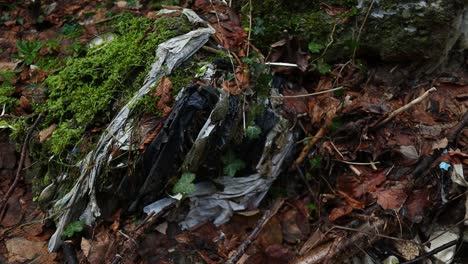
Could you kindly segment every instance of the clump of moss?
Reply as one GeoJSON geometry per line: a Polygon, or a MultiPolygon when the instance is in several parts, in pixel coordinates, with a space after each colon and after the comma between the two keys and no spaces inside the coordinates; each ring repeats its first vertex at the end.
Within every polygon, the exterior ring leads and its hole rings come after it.
{"type": "Polygon", "coordinates": [[[191,25],[185,18],[175,17],[163,17],[155,21],[142,17],[135,17],[130,14],[124,14],[116,18],[114,31],[115,37],[112,42],[89,49],[85,57],[69,59],[63,69],[49,76],[45,82],[48,88],[48,99],[45,104],[39,106],[39,111],[48,113],[45,121],[44,128],[53,123],[58,123],[57,129],[47,143],[48,151],[55,155],[61,155],[68,146],[73,145],[83,136],[84,131],[92,126],[97,122],[106,123],[112,116],[113,106],[120,98],[127,98],[142,85],[145,76],[155,58],[155,50],[157,45],[172,37],[191,31],[191,25]]]}
{"type": "Polygon", "coordinates": [[[0,107],[2,110],[5,105],[5,109],[9,110],[14,107],[18,103],[18,99],[11,96],[15,91],[15,89],[13,85],[12,84],[12,79],[14,78],[15,74],[15,73],[7,71],[0,71],[0,107]]]}

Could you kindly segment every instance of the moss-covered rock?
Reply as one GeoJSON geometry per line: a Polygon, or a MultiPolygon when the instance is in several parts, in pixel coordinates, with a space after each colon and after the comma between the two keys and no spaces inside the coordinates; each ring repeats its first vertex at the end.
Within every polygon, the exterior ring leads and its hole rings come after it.
{"type": "MultiPolygon", "coordinates": [[[[369,14],[367,22],[363,29],[362,36],[360,40],[360,50],[372,53],[385,61],[407,62],[423,60],[439,60],[441,56],[446,56],[448,52],[453,46],[460,35],[460,20],[463,13],[463,1],[459,0],[415,1],[394,1],[375,1],[372,9],[369,14]]],[[[358,21],[362,23],[368,8],[372,0],[361,1],[361,14],[358,21]]]]}
{"type": "Polygon", "coordinates": [[[402,62],[407,63],[427,61],[440,62],[448,53],[462,33],[462,25],[466,23],[467,18],[463,16],[464,9],[463,0],[391,0],[387,1],[367,0],[355,0],[293,1],[253,0],[251,7],[248,0],[243,0],[238,7],[242,14],[244,27],[248,27],[250,23],[248,14],[252,13],[252,42],[266,52],[271,44],[287,35],[295,36],[306,51],[307,44],[311,42],[323,47],[329,45],[326,54],[321,54],[325,62],[350,59],[356,51],[358,56],[390,62],[402,62]],[[349,12],[336,14],[346,10],[349,12]]]}

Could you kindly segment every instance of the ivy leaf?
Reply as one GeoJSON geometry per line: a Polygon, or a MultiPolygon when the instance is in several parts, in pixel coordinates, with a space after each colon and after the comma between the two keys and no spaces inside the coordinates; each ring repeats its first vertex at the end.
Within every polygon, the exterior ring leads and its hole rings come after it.
{"type": "Polygon", "coordinates": [[[235,154],[231,151],[229,151],[222,157],[222,161],[225,166],[223,172],[227,175],[231,177],[234,177],[237,172],[242,169],[246,166],[244,162],[236,157],[235,158],[235,154]]]}
{"type": "Polygon", "coordinates": [[[195,190],[195,186],[193,183],[194,179],[195,181],[196,175],[193,173],[183,173],[181,177],[178,181],[174,186],[172,190],[174,194],[180,193],[184,195],[186,195],[194,192],[195,190]]]}
{"type": "Polygon", "coordinates": [[[83,230],[84,222],[82,221],[76,221],[68,224],[62,234],[62,238],[63,237],[71,238],[75,233],[78,233],[82,231],[83,230]]]}
{"type": "Polygon", "coordinates": [[[259,138],[260,135],[262,131],[261,132],[261,128],[255,125],[251,126],[248,126],[246,129],[246,135],[248,139],[253,140],[259,138]]]}
{"type": "Polygon", "coordinates": [[[312,41],[308,44],[308,48],[311,53],[319,53],[322,48],[323,50],[323,45],[316,43],[312,41]]]}
{"type": "Polygon", "coordinates": [[[317,63],[317,69],[319,72],[319,73],[323,74],[327,74],[327,73],[331,72],[331,66],[322,60],[319,60],[317,63]]]}

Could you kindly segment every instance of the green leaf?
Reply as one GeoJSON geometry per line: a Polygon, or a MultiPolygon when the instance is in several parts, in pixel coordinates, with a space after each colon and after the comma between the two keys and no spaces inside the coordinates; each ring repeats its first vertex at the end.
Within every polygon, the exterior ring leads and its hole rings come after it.
{"type": "Polygon", "coordinates": [[[234,177],[237,172],[242,169],[246,166],[244,162],[236,157],[234,153],[232,151],[228,151],[222,158],[222,161],[225,166],[223,172],[227,175],[231,177],[234,177]]]}
{"type": "Polygon", "coordinates": [[[76,221],[70,223],[66,226],[64,232],[63,230],[62,237],[72,238],[71,237],[76,233],[78,233],[82,231],[83,230],[84,222],[82,221],[76,221]]]}
{"type": "Polygon", "coordinates": [[[307,205],[307,207],[310,213],[315,212],[317,208],[317,206],[315,204],[311,203],[307,205]]]}
{"type": "Polygon", "coordinates": [[[183,173],[181,177],[178,181],[174,186],[172,190],[174,194],[180,193],[184,195],[190,194],[191,193],[195,191],[195,186],[193,183],[194,179],[195,181],[196,175],[193,173],[183,173]]]}
{"type": "Polygon", "coordinates": [[[308,162],[310,162],[310,166],[313,168],[320,168],[322,163],[322,156],[318,156],[318,155],[316,156],[312,159],[308,162]]]}
{"type": "Polygon", "coordinates": [[[320,61],[317,61],[317,69],[319,72],[319,73],[323,74],[327,74],[327,73],[331,72],[331,66],[327,64],[327,63],[322,60],[318,60],[320,61]]]}
{"type": "Polygon", "coordinates": [[[308,48],[311,53],[319,53],[321,49],[322,50],[324,46],[320,44],[316,43],[312,41],[308,44],[308,48]]]}
{"type": "Polygon", "coordinates": [[[246,129],[246,135],[248,139],[253,140],[259,138],[260,135],[262,131],[261,132],[261,128],[255,125],[251,126],[248,126],[246,129]]]}

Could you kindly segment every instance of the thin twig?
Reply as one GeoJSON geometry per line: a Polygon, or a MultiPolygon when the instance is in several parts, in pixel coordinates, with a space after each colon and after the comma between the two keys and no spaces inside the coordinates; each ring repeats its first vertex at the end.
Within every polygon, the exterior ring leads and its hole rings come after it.
{"type": "Polygon", "coordinates": [[[415,105],[419,103],[429,96],[430,93],[435,91],[438,90],[434,87],[433,87],[427,91],[422,95],[410,102],[406,105],[390,113],[388,117],[381,121],[376,124],[375,127],[378,127],[386,123],[392,119],[397,115],[409,109],[415,105]]]}
{"type": "MultiPolygon", "coordinates": [[[[372,2],[370,4],[365,17],[360,27],[357,38],[356,42],[359,43],[362,31],[363,31],[364,25],[365,25],[367,21],[371,10],[374,4],[375,0],[372,0],[372,2]]],[[[356,52],[357,50],[357,46],[356,46],[353,51],[352,60],[354,64],[356,52]]]]}
{"type": "Polygon", "coordinates": [[[288,96],[284,95],[274,96],[270,96],[270,98],[299,98],[313,96],[327,93],[332,92],[343,89],[343,87],[337,87],[332,89],[321,91],[313,93],[297,95],[292,95],[288,96]]]}
{"type": "Polygon", "coordinates": [[[272,210],[267,210],[257,224],[255,228],[249,235],[245,241],[239,246],[234,255],[233,255],[224,263],[228,264],[232,264],[237,263],[237,262],[244,254],[247,249],[250,245],[257,237],[271,218],[276,214],[283,204],[285,200],[284,198],[279,198],[275,203],[271,209],[272,210]]]}
{"type": "Polygon", "coordinates": [[[341,160],[335,159],[333,160],[348,164],[353,165],[367,165],[371,166],[376,164],[380,164],[380,162],[379,161],[373,162],[364,163],[362,162],[352,162],[341,160]]]}
{"type": "Polygon", "coordinates": [[[26,157],[26,153],[28,149],[29,145],[29,141],[34,130],[37,125],[41,119],[42,117],[42,113],[41,113],[29,129],[25,137],[21,153],[20,159],[16,173],[15,178],[12,184],[8,190],[5,196],[1,207],[0,216],[0,221],[2,220],[5,214],[7,207],[7,203],[9,199],[16,187],[21,177],[21,172],[23,168],[24,162],[26,157]]]}
{"type": "Polygon", "coordinates": [[[250,44],[252,28],[252,0],[249,0],[249,28],[247,42],[248,43],[247,48],[246,54],[247,58],[249,56],[250,48],[250,44]]]}

